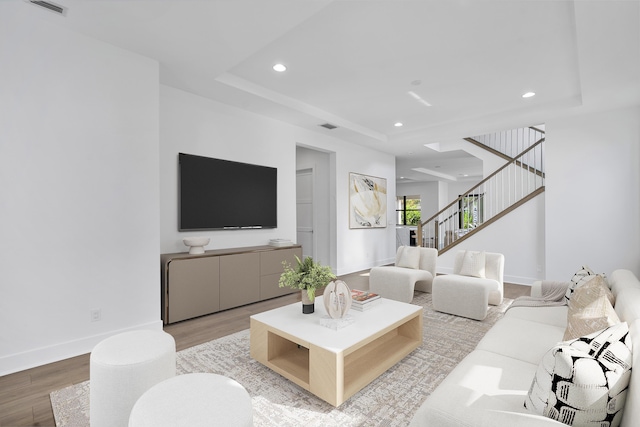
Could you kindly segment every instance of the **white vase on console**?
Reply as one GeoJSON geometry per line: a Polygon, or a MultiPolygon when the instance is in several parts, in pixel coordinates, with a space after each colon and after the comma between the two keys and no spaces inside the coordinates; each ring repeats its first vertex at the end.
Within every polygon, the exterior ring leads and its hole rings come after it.
{"type": "Polygon", "coordinates": [[[211,239],[207,237],[188,237],[183,239],[183,242],[185,245],[190,247],[189,254],[204,254],[204,246],[208,245],[211,239]]]}

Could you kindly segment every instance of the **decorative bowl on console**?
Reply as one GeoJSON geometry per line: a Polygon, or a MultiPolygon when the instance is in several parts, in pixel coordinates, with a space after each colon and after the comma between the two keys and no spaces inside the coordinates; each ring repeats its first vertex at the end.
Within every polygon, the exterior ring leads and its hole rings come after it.
{"type": "Polygon", "coordinates": [[[183,242],[185,245],[190,247],[189,254],[204,254],[204,246],[208,245],[210,241],[210,237],[188,237],[183,239],[183,242]]]}

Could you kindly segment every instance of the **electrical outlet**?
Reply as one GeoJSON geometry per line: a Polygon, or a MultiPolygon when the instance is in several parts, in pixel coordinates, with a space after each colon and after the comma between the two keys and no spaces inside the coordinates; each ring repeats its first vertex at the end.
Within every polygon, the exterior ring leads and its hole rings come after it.
{"type": "Polygon", "coordinates": [[[99,309],[94,309],[90,310],[90,318],[92,322],[96,322],[101,320],[101,309],[97,308],[99,309]]]}

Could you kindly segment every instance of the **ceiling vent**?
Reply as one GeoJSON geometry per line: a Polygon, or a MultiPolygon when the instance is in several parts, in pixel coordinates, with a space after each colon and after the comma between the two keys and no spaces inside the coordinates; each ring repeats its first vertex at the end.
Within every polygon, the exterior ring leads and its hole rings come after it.
{"type": "Polygon", "coordinates": [[[338,127],[329,123],[325,123],[320,125],[318,126],[320,126],[330,130],[336,129],[338,127]]]}
{"type": "Polygon", "coordinates": [[[25,0],[26,2],[46,9],[64,16],[65,14],[66,16],[66,8],[56,4],[47,1],[33,0],[25,0]]]}

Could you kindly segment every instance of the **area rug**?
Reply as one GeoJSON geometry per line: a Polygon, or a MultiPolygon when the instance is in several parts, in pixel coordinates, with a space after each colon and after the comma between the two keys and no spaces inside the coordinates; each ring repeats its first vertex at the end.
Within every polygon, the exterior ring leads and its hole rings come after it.
{"type": "MultiPolygon", "coordinates": [[[[431,303],[431,294],[417,292],[412,304],[424,306],[424,344],[402,360],[340,406],[336,408],[253,360],[249,353],[249,329],[178,352],[177,357],[177,373],[210,372],[231,377],[244,386],[252,398],[254,426],[406,426],[424,400],[444,378],[475,346],[493,324],[502,316],[512,300],[506,298],[500,306],[490,308],[487,318],[482,322],[433,311],[431,303]]],[[[51,393],[52,406],[57,427],[89,427],[89,380],[51,393]]]]}

